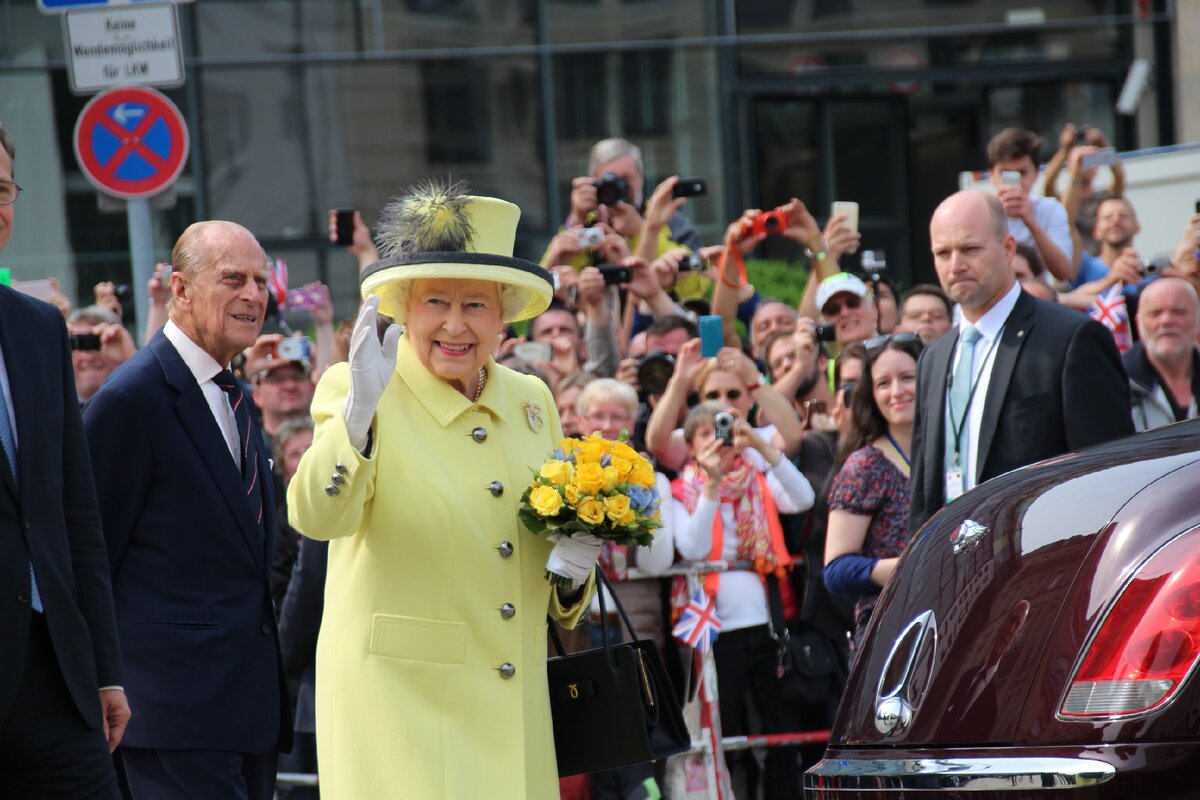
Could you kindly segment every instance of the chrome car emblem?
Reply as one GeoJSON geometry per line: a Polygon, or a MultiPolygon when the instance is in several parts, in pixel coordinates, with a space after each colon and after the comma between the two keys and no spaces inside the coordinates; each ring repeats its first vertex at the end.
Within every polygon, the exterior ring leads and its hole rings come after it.
{"type": "Polygon", "coordinates": [[[989,528],[977,522],[967,519],[962,522],[959,527],[952,532],[950,537],[953,553],[957,555],[970,549],[977,545],[985,533],[989,532],[989,528]]]}
{"type": "Polygon", "coordinates": [[[885,736],[898,735],[908,727],[928,688],[936,657],[937,623],[933,611],[927,610],[912,620],[896,639],[888,656],[882,666],[876,692],[876,710],[874,722],[877,730],[885,736]],[[884,682],[892,682],[889,687],[884,682]]]}

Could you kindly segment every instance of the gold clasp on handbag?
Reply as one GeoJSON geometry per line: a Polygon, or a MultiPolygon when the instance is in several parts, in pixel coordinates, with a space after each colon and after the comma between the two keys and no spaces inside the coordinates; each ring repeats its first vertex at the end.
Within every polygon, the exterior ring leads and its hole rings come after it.
{"type": "Polygon", "coordinates": [[[569,686],[569,694],[572,699],[578,699],[579,695],[578,684],[572,682],[569,686]]]}
{"type": "Polygon", "coordinates": [[[650,685],[643,653],[640,649],[636,650],[638,657],[638,664],[639,672],[646,695],[647,703],[650,708],[654,708],[654,697],[650,685]]]}

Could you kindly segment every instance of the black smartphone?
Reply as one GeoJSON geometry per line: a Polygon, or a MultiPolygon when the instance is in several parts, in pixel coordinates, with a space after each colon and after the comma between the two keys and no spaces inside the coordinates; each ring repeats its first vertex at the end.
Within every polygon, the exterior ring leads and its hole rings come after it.
{"type": "Polygon", "coordinates": [[[1200,214],[1200,199],[1196,199],[1194,209],[1195,209],[1195,213],[1200,214]]]}
{"type": "Polygon", "coordinates": [[[69,345],[71,350],[76,351],[99,351],[101,348],[101,343],[100,336],[96,334],[69,334],[69,345]]]}
{"type": "Polygon", "coordinates": [[[617,285],[630,282],[632,276],[632,272],[631,268],[617,265],[598,265],[599,270],[603,276],[606,285],[617,285]]]}
{"type": "Polygon", "coordinates": [[[707,194],[707,187],[706,180],[701,177],[694,177],[690,178],[680,178],[672,190],[672,196],[676,198],[700,196],[707,194]]]}
{"type": "Polygon", "coordinates": [[[353,241],[355,208],[340,208],[335,211],[336,219],[336,244],[344,246],[352,245],[353,241]]]}

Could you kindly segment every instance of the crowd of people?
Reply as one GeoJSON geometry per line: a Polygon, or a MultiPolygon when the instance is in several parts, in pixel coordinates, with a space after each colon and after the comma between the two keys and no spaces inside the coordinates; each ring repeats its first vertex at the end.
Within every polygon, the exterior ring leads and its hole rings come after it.
{"type": "MultiPolygon", "coordinates": [[[[852,219],[833,213],[822,227],[802,200],[745,212],[707,247],[669,176],[649,191],[639,149],[622,138],[596,143],[586,173],[572,180],[571,210],[537,266],[512,257],[518,209],[452,185],[428,184],[392,203],[374,233],[356,211],[349,253],[356,259],[364,296],[358,315],[337,325],[329,302],[311,309],[311,343],[297,352],[280,333],[261,334],[268,310],[267,257],[250,232],[231,222],[192,224],[149,282],[152,311],[137,344],[111,284],[96,286],[96,304],[75,310],[57,297],[66,328],[37,303],[0,289],[0,534],[11,557],[3,579],[19,602],[5,612],[0,707],[0,779],[26,797],[272,797],[276,771],[318,772],[325,797],[637,797],[663,778],[662,765],[636,765],[560,783],[554,767],[544,664],[547,614],[579,650],[621,630],[600,612],[590,571],[598,563],[643,637],[672,653],[671,626],[689,599],[684,579],[663,577],[670,567],[717,560],[751,566],[701,577],[722,624],[713,648],[725,735],[828,728],[879,592],[892,578],[908,537],[942,507],[978,484],[1021,465],[1199,414],[1200,214],[1192,216],[1170,261],[1148,272],[1119,161],[1108,192],[1097,191],[1083,157],[1108,144],[1098,128],[1066,126],[1037,195],[1041,140],[1029,130],[1002,130],[986,147],[994,191],[950,194],[929,220],[935,283],[901,287],[886,273],[844,267],[865,242],[852,219]],[[566,434],[628,438],[653,461],[663,521],[651,547],[533,537],[514,513],[522,482],[566,434]],[[776,591],[790,636],[807,636],[833,654],[820,701],[785,701],[780,689],[781,638],[771,615],[776,591]],[[761,295],[738,265],[771,235],[803,246],[806,287],[797,306],[761,295]],[[24,733],[16,721],[51,706],[55,732],[24,733]],[[574,582],[553,587],[542,576],[548,562],[567,570],[574,582]],[[719,342],[699,333],[706,317],[719,317],[719,342]]],[[[809,752],[778,748],[727,756],[737,796],[796,797],[809,752]]],[[[0,249],[13,225],[13,145],[0,127],[0,249]]],[[[669,664],[681,682],[688,658],[669,664]]]]}

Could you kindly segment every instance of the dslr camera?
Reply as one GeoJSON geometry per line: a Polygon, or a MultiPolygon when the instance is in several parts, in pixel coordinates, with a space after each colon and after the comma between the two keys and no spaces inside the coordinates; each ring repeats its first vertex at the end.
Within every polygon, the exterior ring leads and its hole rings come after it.
{"type": "Polygon", "coordinates": [[[622,201],[631,202],[628,181],[612,173],[605,173],[602,178],[593,182],[596,189],[598,204],[613,207],[622,201]]]}
{"type": "Polygon", "coordinates": [[[637,368],[637,381],[643,397],[647,398],[651,395],[660,395],[665,393],[667,385],[673,374],[675,360],[672,355],[661,352],[654,352],[643,357],[639,360],[637,368]]]}

